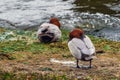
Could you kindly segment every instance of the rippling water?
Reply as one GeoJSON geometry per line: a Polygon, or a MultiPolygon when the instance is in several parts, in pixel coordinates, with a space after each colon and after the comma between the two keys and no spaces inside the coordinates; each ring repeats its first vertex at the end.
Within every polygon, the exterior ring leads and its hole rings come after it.
{"type": "MultiPolygon", "coordinates": [[[[52,16],[64,16],[66,14],[71,14],[69,13],[73,12],[68,9],[72,8],[71,2],[72,2],[71,0],[69,1],[53,0],[0,0],[0,18],[2,22],[2,19],[5,23],[6,19],[8,23],[9,22],[13,24],[13,25],[10,26],[16,26],[16,27],[24,29],[29,27],[38,25],[43,22],[45,21],[52,16]]],[[[6,26],[7,26],[6,24],[2,24],[6,26]]],[[[7,25],[9,26],[9,24],[7,25]]]]}
{"type": "Polygon", "coordinates": [[[95,36],[103,37],[108,39],[116,41],[120,41],[120,1],[118,0],[0,0],[0,26],[5,27],[7,27],[17,29],[15,28],[24,29],[34,29],[38,27],[41,23],[46,21],[47,22],[50,17],[54,17],[54,16],[59,18],[63,28],[72,29],[77,26],[79,26],[83,28],[87,33],[87,34],[91,34],[95,36]]]}
{"type": "Polygon", "coordinates": [[[87,12],[96,13],[97,12],[107,14],[114,16],[116,16],[120,18],[120,1],[118,0],[77,0],[73,3],[76,4],[76,7],[72,8],[75,10],[73,11],[87,12]]]}

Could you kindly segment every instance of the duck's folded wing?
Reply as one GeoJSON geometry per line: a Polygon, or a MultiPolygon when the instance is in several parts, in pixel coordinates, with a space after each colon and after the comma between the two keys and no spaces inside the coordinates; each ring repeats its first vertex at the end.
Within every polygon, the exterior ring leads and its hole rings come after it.
{"type": "Polygon", "coordinates": [[[80,59],[81,57],[81,55],[84,54],[89,55],[89,50],[81,39],[75,38],[73,39],[72,40],[68,42],[68,46],[70,50],[70,51],[73,55],[77,57],[78,55],[80,59]]]}
{"type": "Polygon", "coordinates": [[[73,41],[69,41],[68,43],[68,47],[72,55],[77,59],[81,59],[81,52],[74,43],[73,41]]]}
{"type": "Polygon", "coordinates": [[[43,31],[48,29],[50,24],[48,23],[44,23],[38,28],[37,35],[38,37],[40,33],[41,35],[43,31]]]}
{"type": "Polygon", "coordinates": [[[84,40],[84,41],[87,47],[90,51],[90,54],[94,54],[95,52],[95,48],[92,42],[88,36],[86,34],[84,40]]]}
{"type": "Polygon", "coordinates": [[[48,28],[48,32],[51,33],[55,34],[54,35],[54,39],[57,40],[61,38],[61,34],[62,34],[60,29],[58,28],[59,27],[53,24],[50,24],[50,27],[48,28]]]}

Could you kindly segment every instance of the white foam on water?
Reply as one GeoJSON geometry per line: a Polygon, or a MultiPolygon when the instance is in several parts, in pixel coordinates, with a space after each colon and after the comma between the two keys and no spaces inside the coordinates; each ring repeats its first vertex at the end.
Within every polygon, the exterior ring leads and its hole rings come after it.
{"type": "Polygon", "coordinates": [[[19,0],[0,0],[0,19],[8,20],[9,21],[15,24],[17,25],[15,26],[32,26],[38,24],[39,24],[43,21],[42,19],[47,17],[51,17],[50,16],[55,14],[56,15],[63,15],[71,13],[73,11],[68,10],[72,8],[72,4],[69,3],[72,3],[73,0],[66,1],[58,0],[24,0],[26,1],[22,0],[23,1],[19,0]]]}

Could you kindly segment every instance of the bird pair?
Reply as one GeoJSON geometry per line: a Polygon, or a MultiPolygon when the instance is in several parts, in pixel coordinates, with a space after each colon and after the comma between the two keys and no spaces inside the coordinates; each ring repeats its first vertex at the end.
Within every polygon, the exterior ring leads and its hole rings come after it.
{"type": "MultiPolygon", "coordinates": [[[[91,63],[93,58],[92,58],[95,52],[95,48],[92,42],[88,36],[83,33],[85,32],[81,29],[73,29],[69,34],[69,36],[68,47],[72,55],[76,58],[76,62],[77,68],[80,68],[78,64],[79,60],[86,61],[90,61],[90,65],[86,68],[91,68],[91,63]]],[[[39,28],[37,34],[38,38],[41,42],[45,42],[45,43],[58,41],[61,37],[61,33],[62,35],[60,28],[61,25],[60,24],[59,20],[56,18],[51,18],[49,22],[50,23],[43,23],[39,28]]]]}

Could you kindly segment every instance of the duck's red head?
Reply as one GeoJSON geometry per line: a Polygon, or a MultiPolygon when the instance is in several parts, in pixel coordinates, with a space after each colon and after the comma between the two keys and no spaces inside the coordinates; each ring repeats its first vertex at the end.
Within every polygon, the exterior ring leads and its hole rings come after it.
{"type": "Polygon", "coordinates": [[[84,31],[81,29],[75,29],[71,31],[69,35],[69,38],[70,40],[74,38],[81,38],[82,35],[83,37],[84,31]]]}
{"type": "Polygon", "coordinates": [[[50,21],[50,23],[55,25],[59,27],[59,29],[61,25],[58,19],[56,18],[51,18],[50,21]]]}

